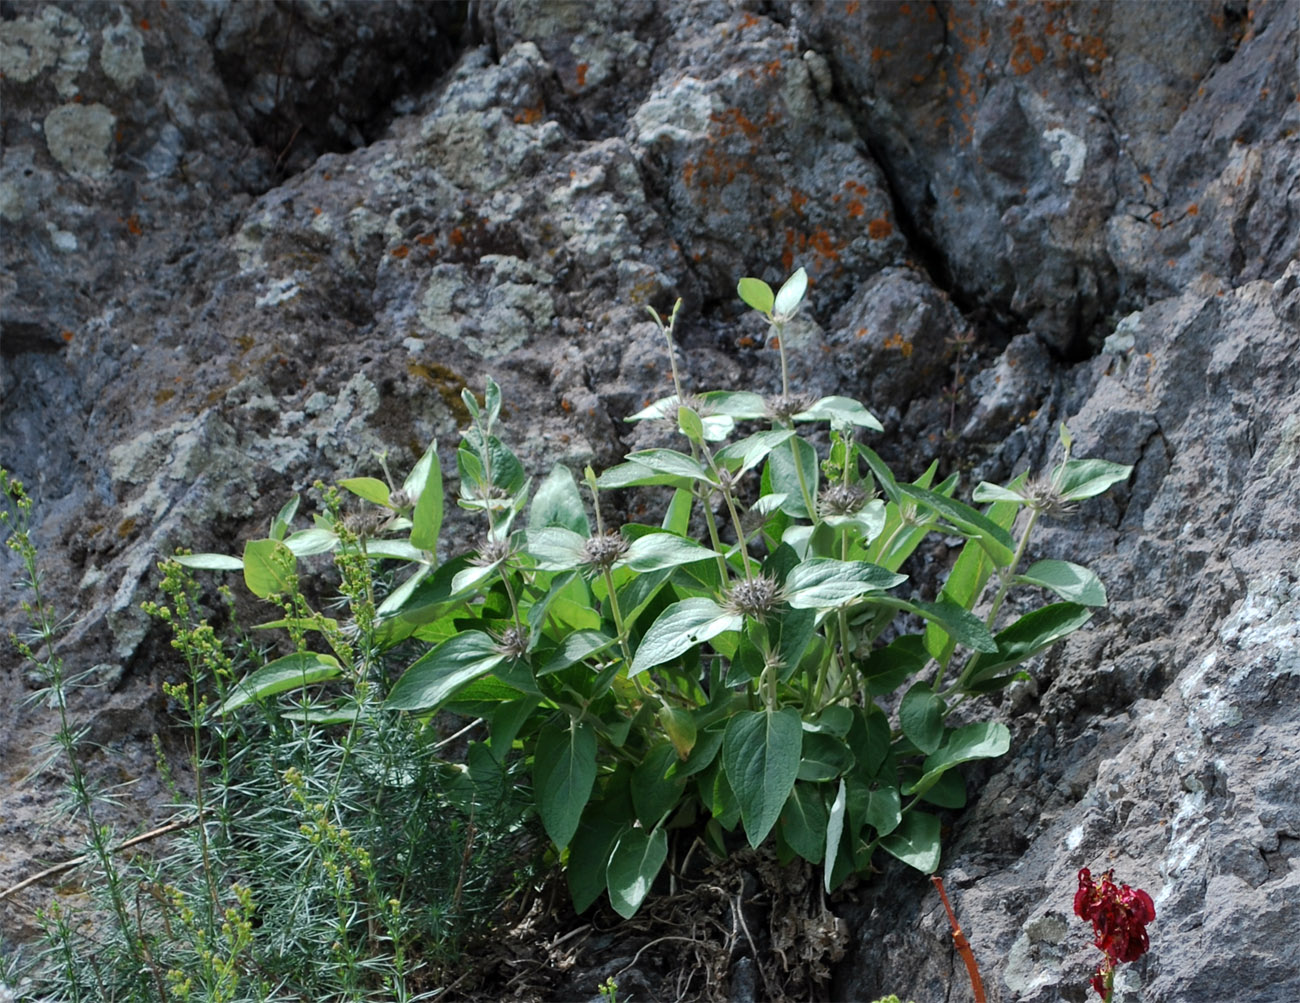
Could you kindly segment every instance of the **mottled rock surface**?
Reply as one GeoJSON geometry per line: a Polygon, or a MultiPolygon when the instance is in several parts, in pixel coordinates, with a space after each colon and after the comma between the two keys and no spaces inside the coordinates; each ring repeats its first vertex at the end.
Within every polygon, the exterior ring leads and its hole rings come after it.
{"type": "MultiPolygon", "coordinates": [[[[74,617],[63,652],[72,669],[97,667],[104,683],[77,711],[143,782],[131,818],[150,818],[147,736],[166,725],[157,687],[168,649],[137,608],[154,588],[156,559],[178,545],[234,552],[314,478],[373,472],[376,450],[406,465],[435,437],[449,466],[464,388],[491,371],[507,390],[510,432],[530,470],[614,461],[643,435],[619,419],[668,387],[668,357],[643,309],[684,298],[682,358],[694,385],[775,387],[776,365],[733,295],[737,277],[810,270],[810,307],[787,334],[796,383],[862,397],[888,425],[874,447],[913,475],[937,454],[973,483],[1047,463],[1059,420],[1068,420],[1079,451],[1136,465],[1131,482],[1041,534],[1038,553],[1093,564],[1110,589],[1110,612],[1034,668],[1034,680],[1001,708],[1017,740],[955,825],[942,868],[995,1000],[1083,1000],[1095,953],[1070,911],[1076,869],[1109,867],[1156,898],[1152,951],[1121,984],[1123,1001],[1200,1001],[1230,985],[1239,1000],[1288,1002],[1300,997],[1300,509],[1300,29],[1299,3],[639,3],[60,3],[0,5],[2,458],[33,490],[54,600],[74,617]]],[[[961,997],[964,976],[927,883],[893,869],[830,904],[854,933],[829,992],[837,999],[961,997]]],[[[29,874],[33,855],[60,858],[59,836],[34,824],[57,784],[20,786],[44,712],[19,706],[30,681],[7,650],[0,665],[0,886],[29,874]]],[[[30,935],[30,899],[0,903],[4,932],[30,935]]],[[[763,981],[744,957],[733,966],[732,997],[763,981]]]]}

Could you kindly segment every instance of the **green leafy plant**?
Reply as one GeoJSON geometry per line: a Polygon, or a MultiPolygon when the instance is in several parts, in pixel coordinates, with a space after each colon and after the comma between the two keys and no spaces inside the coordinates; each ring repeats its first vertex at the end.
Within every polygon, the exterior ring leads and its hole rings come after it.
{"type": "MultiPolygon", "coordinates": [[[[847,397],[807,398],[791,391],[782,334],[802,303],[808,280],[801,268],[776,291],[757,278],[741,279],[738,295],[768,321],[781,360],[782,394],[769,398],[744,390],[687,392],[673,363],[674,392],[627,419],[668,425],[682,447],[640,449],[601,474],[556,467],[535,488],[501,434],[501,389],[489,378],[482,399],[462,395],[471,419],[457,450],[460,507],[480,514],[484,533],[474,550],[439,563],[434,549],[442,516],[441,475],[433,446],[399,489],[379,479],[353,478],[340,485],[372,506],[374,534],[349,543],[329,520],[290,534],[291,509],[239,559],[202,555],[182,560],[196,567],[240,568],[252,592],[280,594],[302,556],[331,549],[406,563],[412,570],[375,608],[372,638],[380,650],[421,646],[382,701],[386,711],[425,719],[443,709],[484,721],[487,737],[468,743],[466,775],[474,784],[501,785],[511,764],[524,764],[542,824],[562,861],[579,911],[604,894],[623,917],[636,913],[667,858],[670,831],[697,828],[719,855],[738,839],[822,866],[826,890],[869,868],[878,850],[928,874],[940,862],[940,811],[965,804],[962,764],[1004,755],[1011,740],[1005,725],[977,718],[976,701],[1025,676],[1023,663],[1086,624],[1106,592],[1092,571],[1064,560],[1026,562],[1034,526],[1128,477],[1131,468],[1098,459],[1073,459],[1071,436],[1061,427],[1062,460],[1044,476],[976,486],[971,505],[958,498],[956,475],[936,482],[936,464],[913,481],[899,480],[862,436],[884,431],[867,407],[847,397]],[[932,532],[966,541],[941,588],[927,599],[906,591],[906,561],[932,532]],[[631,489],[664,491],[662,520],[607,527],[602,496],[631,489]],[[1056,598],[1021,616],[1005,616],[1011,590],[1056,598]]],[[[224,705],[314,688],[347,674],[346,659],[301,648],[244,679],[224,705]]],[[[287,607],[283,624],[329,636],[333,628],[287,607]]],[[[309,708],[323,722],[351,712],[345,699],[309,708]]],[[[651,310],[672,354],[680,302],[666,321],[651,310]]]]}
{"type": "MultiPolygon", "coordinates": [[[[382,562],[386,544],[375,535],[396,524],[407,537],[428,532],[436,548],[438,514],[410,499],[405,522],[391,510],[378,520],[345,516],[339,492],[325,489],[324,511],[313,528],[289,537],[296,497],[277,514],[266,540],[250,543],[242,558],[191,554],[163,562],[162,601],[145,603],[146,611],[170,629],[182,671],[162,688],[181,721],[191,790],[181,789],[158,740],[159,766],[176,799],[171,823],[121,843],[99,821],[101,800],[82,765],[83,752],[66,694],[74,684],[53,652],[57,623],[41,591],[36,552],[26,526],[31,504],[20,485],[0,470],[0,484],[12,505],[2,513],[8,542],[27,568],[33,636],[19,640],[20,651],[40,670],[61,723],[58,738],[77,815],[89,834],[87,855],[43,873],[72,873],[91,895],[86,909],[56,902],[39,913],[47,935],[33,955],[5,960],[4,979],[43,1000],[222,1001],[305,999],[414,1001],[437,993],[441,973],[455,969],[459,952],[527,877],[536,843],[518,761],[496,770],[489,785],[448,764],[436,731],[419,718],[384,710],[393,657],[405,661],[400,639],[379,636],[378,597],[387,591],[382,562]],[[279,609],[276,619],[228,640],[219,635],[201,608],[201,589],[187,566],[241,569],[248,587],[279,609]],[[310,572],[284,539],[306,554],[331,552],[338,619],[314,608],[303,594],[301,576],[310,572]],[[290,652],[273,658],[253,637],[286,636],[290,652]],[[140,844],[164,836],[152,857],[140,853],[140,844]],[[138,847],[129,862],[118,853],[128,846],[138,847]]],[[[412,472],[418,488],[432,484],[428,458],[412,472]]],[[[422,568],[433,556],[409,546],[401,553],[422,568]]],[[[233,595],[224,587],[218,591],[233,612],[233,595]]]]}

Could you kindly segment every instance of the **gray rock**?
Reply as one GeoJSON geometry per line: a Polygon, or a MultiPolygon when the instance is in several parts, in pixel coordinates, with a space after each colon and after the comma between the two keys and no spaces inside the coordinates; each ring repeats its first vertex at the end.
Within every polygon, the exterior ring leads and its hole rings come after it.
{"type": "MultiPolygon", "coordinates": [[[[168,650],[137,609],[153,592],[156,560],[177,545],[234,552],[313,479],[375,472],[375,451],[407,464],[435,437],[450,469],[463,389],[494,373],[509,398],[507,430],[532,474],[559,462],[604,465],[661,433],[620,419],[671,389],[666,346],[644,312],[684,298],[678,360],[691,386],[779,386],[774,354],[733,293],[741,274],[778,282],[799,264],[813,277],[808,304],[786,334],[797,385],[862,397],[888,427],[872,444],[904,470],[919,472],[937,452],[976,482],[1049,465],[1062,419],[1085,454],[1134,464],[1131,482],[1043,529],[1034,551],[1096,566],[1113,600],[1093,626],[1041,661],[1003,709],[1016,741],[955,825],[943,872],[996,999],[1083,1001],[1096,954],[1070,907],[1078,867],[1108,868],[1157,897],[1152,952],[1120,984],[1126,1001],[1200,1000],[1230,984],[1244,1000],[1297,999],[1300,680],[1300,418],[1300,208],[1296,0],[1267,5],[779,4],[508,3],[460,5],[291,3],[23,3],[7,4],[0,39],[5,146],[0,158],[4,269],[0,276],[0,450],[33,491],[53,599],[75,619],[62,649],[72,669],[113,666],[76,710],[97,741],[117,741],[147,777],[146,734],[162,725],[157,687],[168,650]]],[[[894,868],[831,906],[849,916],[858,947],[837,969],[836,998],[939,998],[964,977],[928,884],[894,868]]],[[[61,855],[36,824],[56,785],[16,789],[45,712],[0,702],[0,886],[27,875],[33,854],[61,855]]],[[[2,903],[5,934],[30,936],[29,913],[2,903]]],[[[0,687],[17,695],[29,682],[5,650],[0,687]]],[[[734,971],[733,992],[752,992],[753,972],[734,971]]],[[[19,573],[7,551],[0,558],[5,584],[19,573]]],[[[148,818],[147,796],[120,819],[148,818]]]]}

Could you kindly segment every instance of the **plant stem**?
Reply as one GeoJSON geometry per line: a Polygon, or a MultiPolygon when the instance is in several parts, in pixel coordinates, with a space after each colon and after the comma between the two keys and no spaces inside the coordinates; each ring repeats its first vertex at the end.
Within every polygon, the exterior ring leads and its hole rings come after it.
{"type": "MultiPolygon", "coordinates": [[[[991,633],[994,629],[997,615],[1005,598],[1013,584],[1014,577],[1025,552],[1028,542],[1040,513],[1038,508],[1031,509],[1029,519],[1019,541],[1011,562],[1005,571],[999,570],[1000,587],[994,598],[990,611],[986,619],[986,626],[991,633]]],[[[972,678],[980,660],[980,653],[976,652],[967,662],[953,688],[959,688],[972,678]]],[[[935,688],[940,683],[945,667],[941,666],[939,674],[934,683],[935,688]]]]}
{"type": "Polygon", "coordinates": [[[776,332],[777,345],[780,357],[782,384],[782,395],[788,397],[790,392],[784,334],[785,325],[781,322],[773,321],[776,332]]]}
{"type": "Polygon", "coordinates": [[[953,940],[965,963],[972,986],[975,1003],[985,1003],[985,994],[978,966],[972,950],[957,921],[944,889],[942,879],[936,875],[932,875],[931,879],[939,893],[948,917],[953,933],[953,940]]]}
{"type": "Polygon", "coordinates": [[[620,610],[611,570],[609,567],[602,567],[602,574],[608,593],[611,614],[614,620],[620,646],[625,662],[630,668],[632,661],[632,656],[627,641],[627,633],[620,610]]]}
{"type": "Polygon", "coordinates": [[[1033,508],[1012,560],[1005,573],[999,573],[1001,584],[998,592],[995,596],[993,603],[986,621],[986,625],[990,630],[994,628],[996,617],[1005,598],[1013,583],[1013,579],[1026,549],[1030,536],[1041,513],[1039,509],[1033,508]]]}

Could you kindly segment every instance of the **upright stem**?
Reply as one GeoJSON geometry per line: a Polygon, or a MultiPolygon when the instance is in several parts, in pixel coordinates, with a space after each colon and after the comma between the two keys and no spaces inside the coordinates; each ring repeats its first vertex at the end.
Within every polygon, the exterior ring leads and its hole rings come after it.
{"type": "Polygon", "coordinates": [[[776,331],[777,345],[780,357],[782,384],[782,395],[788,397],[790,393],[786,351],[785,347],[784,332],[785,326],[783,322],[772,321],[776,331]]]}
{"type": "Polygon", "coordinates": [[[608,594],[611,613],[614,620],[620,646],[625,661],[630,668],[633,659],[627,641],[627,635],[617,597],[611,570],[607,567],[602,567],[602,574],[608,594]]]}
{"type": "Polygon", "coordinates": [[[701,501],[711,545],[717,554],[716,561],[718,565],[723,586],[725,588],[729,577],[729,570],[722,552],[722,544],[718,532],[715,517],[706,494],[701,501]]]}
{"type": "Polygon", "coordinates": [[[995,627],[996,617],[1005,598],[1012,584],[1020,562],[1023,556],[1035,525],[1040,515],[1040,510],[1036,508],[1031,509],[1030,516],[1019,542],[1011,563],[1004,574],[1000,572],[1001,585],[998,592],[995,596],[990,612],[986,620],[986,626],[991,630],[995,627]]]}
{"type": "Polygon", "coordinates": [[[970,946],[957,921],[944,889],[942,879],[936,875],[932,875],[931,879],[939,893],[948,917],[953,933],[953,940],[965,963],[972,986],[975,1003],[985,1003],[985,994],[978,966],[970,946]]]}

